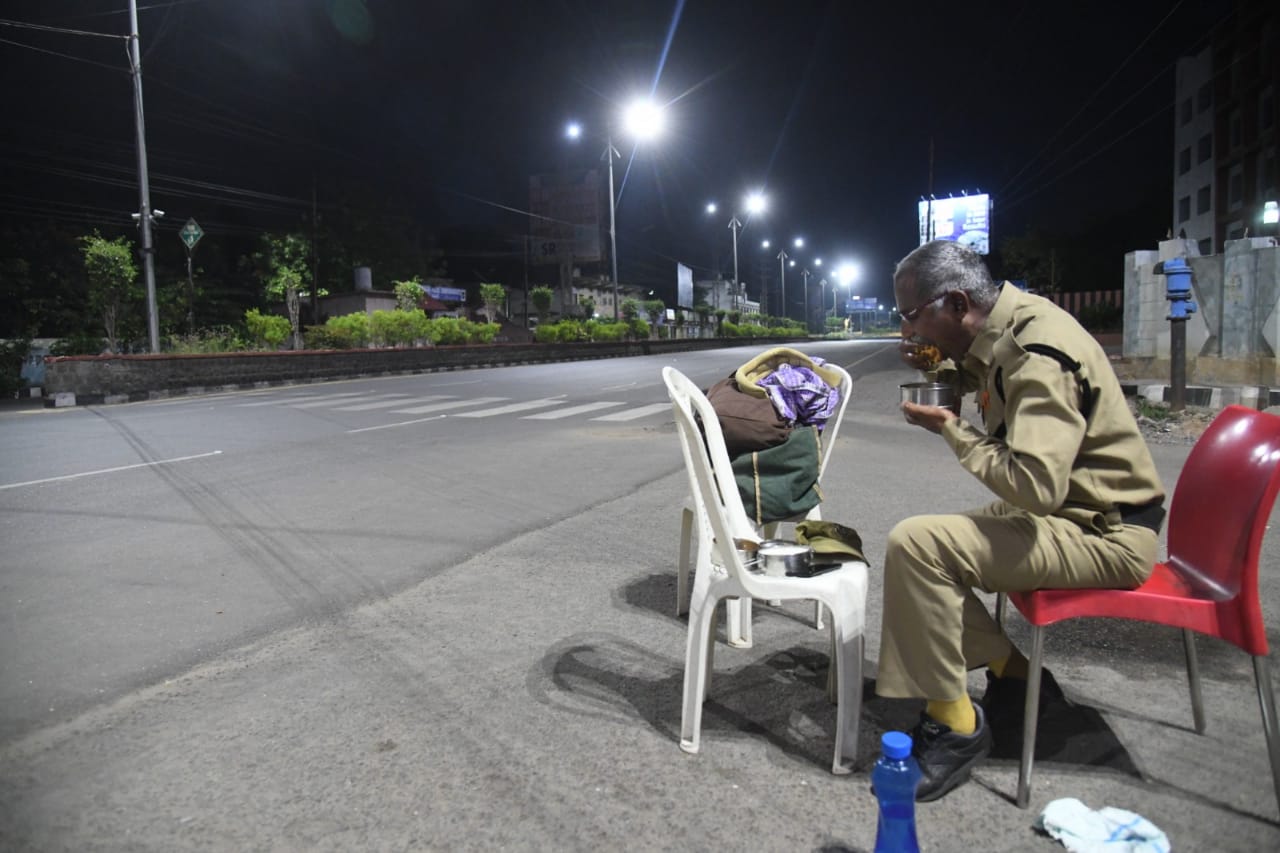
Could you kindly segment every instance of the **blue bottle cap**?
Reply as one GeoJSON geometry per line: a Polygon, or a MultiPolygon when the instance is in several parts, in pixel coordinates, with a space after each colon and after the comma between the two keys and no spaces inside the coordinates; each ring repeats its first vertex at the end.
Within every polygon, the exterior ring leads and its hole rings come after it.
{"type": "Polygon", "coordinates": [[[909,734],[897,731],[890,731],[883,734],[881,739],[883,755],[891,759],[904,759],[910,755],[912,748],[912,740],[909,734]]]}

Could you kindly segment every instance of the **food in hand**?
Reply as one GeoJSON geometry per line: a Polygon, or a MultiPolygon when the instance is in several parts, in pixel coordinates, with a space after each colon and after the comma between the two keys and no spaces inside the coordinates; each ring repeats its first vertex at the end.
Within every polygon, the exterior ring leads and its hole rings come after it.
{"type": "Polygon", "coordinates": [[[917,346],[915,352],[917,362],[920,370],[933,370],[942,360],[942,355],[939,349],[935,346],[931,344],[923,344],[917,346]]]}

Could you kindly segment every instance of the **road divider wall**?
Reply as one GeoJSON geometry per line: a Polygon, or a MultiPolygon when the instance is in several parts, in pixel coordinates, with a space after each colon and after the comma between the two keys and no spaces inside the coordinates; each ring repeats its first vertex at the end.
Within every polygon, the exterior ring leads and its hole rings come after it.
{"type": "Polygon", "coordinates": [[[398,349],[318,350],[200,354],[158,354],[49,357],[45,363],[44,393],[47,407],[126,402],[174,396],[379,375],[406,374],[513,365],[638,356],[733,346],[769,347],[789,343],[795,339],[732,339],[716,338],[596,343],[592,342],[557,344],[521,343],[398,349]]]}

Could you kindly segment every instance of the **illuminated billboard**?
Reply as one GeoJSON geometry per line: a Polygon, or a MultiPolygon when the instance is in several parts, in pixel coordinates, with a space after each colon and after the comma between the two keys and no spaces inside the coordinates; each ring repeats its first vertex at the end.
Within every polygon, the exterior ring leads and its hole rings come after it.
{"type": "Polygon", "coordinates": [[[677,262],[677,306],[689,308],[693,305],[693,269],[677,262]]]}
{"type": "Polygon", "coordinates": [[[918,203],[919,241],[921,245],[935,239],[956,241],[983,255],[989,254],[991,200],[987,194],[954,198],[923,200],[918,203]],[[932,213],[932,229],[928,227],[932,213]]]}

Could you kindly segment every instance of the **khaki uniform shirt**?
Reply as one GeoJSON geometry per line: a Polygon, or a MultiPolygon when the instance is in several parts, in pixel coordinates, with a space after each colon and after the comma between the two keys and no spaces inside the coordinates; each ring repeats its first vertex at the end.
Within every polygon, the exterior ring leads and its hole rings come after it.
{"type": "Polygon", "coordinates": [[[1120,525],[1120,505],[1136,506],[1164,500],[1165,493],[1147,446],[1130,411],[1117,378],[1101,346],[1073,317],[1043,297],[1026,294],[1006,282],[985,324],[957,370],[942,368],[938,378],[955,384],[965,391],[975,391],[986,432],[960,418],[945,424],[941,433],[964,467],[1004,501],[1034,514],[1062,516],[1102,534],[1120,525]],[[1067,371],[1056,358],[1026,349],[1037,344],[1053,347],[1081,364],[1079,371],[1067,371]],[[1093,400],[1086,406],[1082,398],[1086,386],[1093,400]]]}

